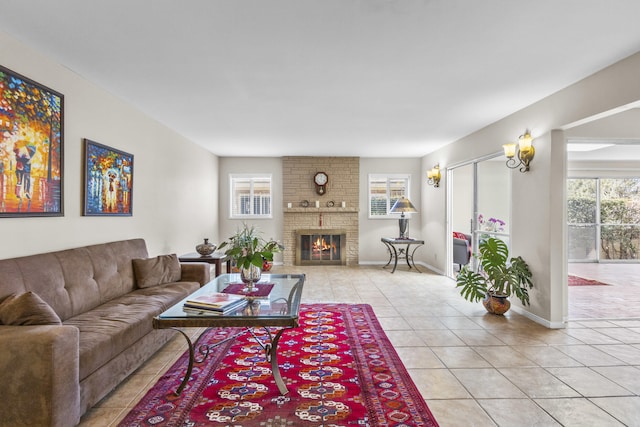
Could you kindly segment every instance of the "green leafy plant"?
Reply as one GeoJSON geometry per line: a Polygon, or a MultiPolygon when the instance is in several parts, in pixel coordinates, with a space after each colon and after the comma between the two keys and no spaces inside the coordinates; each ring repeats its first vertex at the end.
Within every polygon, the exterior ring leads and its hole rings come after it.
{"type": "Polygon", "coordinates": [[[463,266],[456,279],[456,286],[461,288],[460,294],[467,300],[476,302],[488,295],[509,297],[514,295],[525,305],[529,305],[529,291],[533,286],[531,279],[532,275],[528,265],[520,256],[509,259],[509,251],[505,242],[497,238],[491,237],[479,243],[479,254],[475,255],[480,263],[480,272],[475,272],[467,266],[463,266]]]}
{"type": "Polygon", "coordinates": [[[265,260],[271,262],[273,261],[273,254],[281,251],[285,248],[276,241],[272,239],[268,240],[263,239],[255,226],[249,226],[243,223],[243,227],[218,246],[219,249],[227,248],[225,253],[235,261],[238,268],[243,268],[247,269],[252,265],[262,268],[265,260]]]}

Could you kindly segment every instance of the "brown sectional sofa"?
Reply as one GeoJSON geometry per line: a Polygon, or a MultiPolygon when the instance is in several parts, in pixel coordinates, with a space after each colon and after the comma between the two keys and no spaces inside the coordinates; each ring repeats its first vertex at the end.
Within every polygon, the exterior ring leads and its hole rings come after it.
{"type": "Polygon", "coordinates": [[[112,390],[169,340],[173,330],[152,330],[152,318],[180,300],[209,280],[209,265],[197,263],[179,264],[178,280],[142,288],[137,285],[133,259],[149,259],[145,242],[140,238],[10,259],[0,260],[0,306],[12,295],[24,295],[30,291],[52,308],[62,324],[12,325],[0,324],[0,371],[3,395],[0,401],[0,426],[75,426],[84,413],[112,390]]]}

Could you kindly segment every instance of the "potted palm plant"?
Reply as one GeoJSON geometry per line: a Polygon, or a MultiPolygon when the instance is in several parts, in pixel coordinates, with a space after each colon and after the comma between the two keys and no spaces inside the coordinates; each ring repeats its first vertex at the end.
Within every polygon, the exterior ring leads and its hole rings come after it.
{"type": "Polygon", "coordinates": [[[479,253],[475,255],[480,263],[479,271],[475,272],[466,265],[461,270],[456,279],[456,287],[461,287],[461,294],[465,299],[475,302],[483,299],[483,304],[487,311],[494,314],[504,314],[510,307],[509,296],[516,296],[525,305],[529,305],[529,291],[533,286],[531,279],[532,275],[528,265],[520,256],[509,258],[509,251],[505,242],[495,237],[491,237],[479,243],[479,253]]]}
{"type": "Polygon", "coordinates": [[[220,249],[227,248],[225,254],[231,257],[240,273],[242,281],[246,283],[251,288],[255,282],[259,281],[261,276],[261,270],[266,262],[270,264],[273,260],[273,254],[281,251],[285,248],[274,239],[266,240],[261,237],[261,234],[255,226],[249,226],[245,223],[242,228],[237,230],[235,234],[231,236],[217,247],[220,249]]]}

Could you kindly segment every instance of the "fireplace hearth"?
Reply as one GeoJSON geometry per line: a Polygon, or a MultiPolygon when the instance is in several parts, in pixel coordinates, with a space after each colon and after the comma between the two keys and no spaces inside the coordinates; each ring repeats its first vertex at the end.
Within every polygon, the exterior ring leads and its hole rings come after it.
{"type": "Polygon", "coordinates": [[[316,230],[297,230],[296,255],[296,265],[346,265],[346,230],[332,230],[318,229],[316,230]]]}

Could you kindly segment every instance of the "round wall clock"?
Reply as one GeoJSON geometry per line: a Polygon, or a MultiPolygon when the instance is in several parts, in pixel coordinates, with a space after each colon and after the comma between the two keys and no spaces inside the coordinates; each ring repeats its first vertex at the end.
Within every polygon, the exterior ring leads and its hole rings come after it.
{"type": "Polygon", "coordinates": [[[326,186],[328,182],[328,175],[324,172],[317,172],[314,177],[314,182],[316,189],[317,194],[322,195],[326,193],[326,186]]]}

